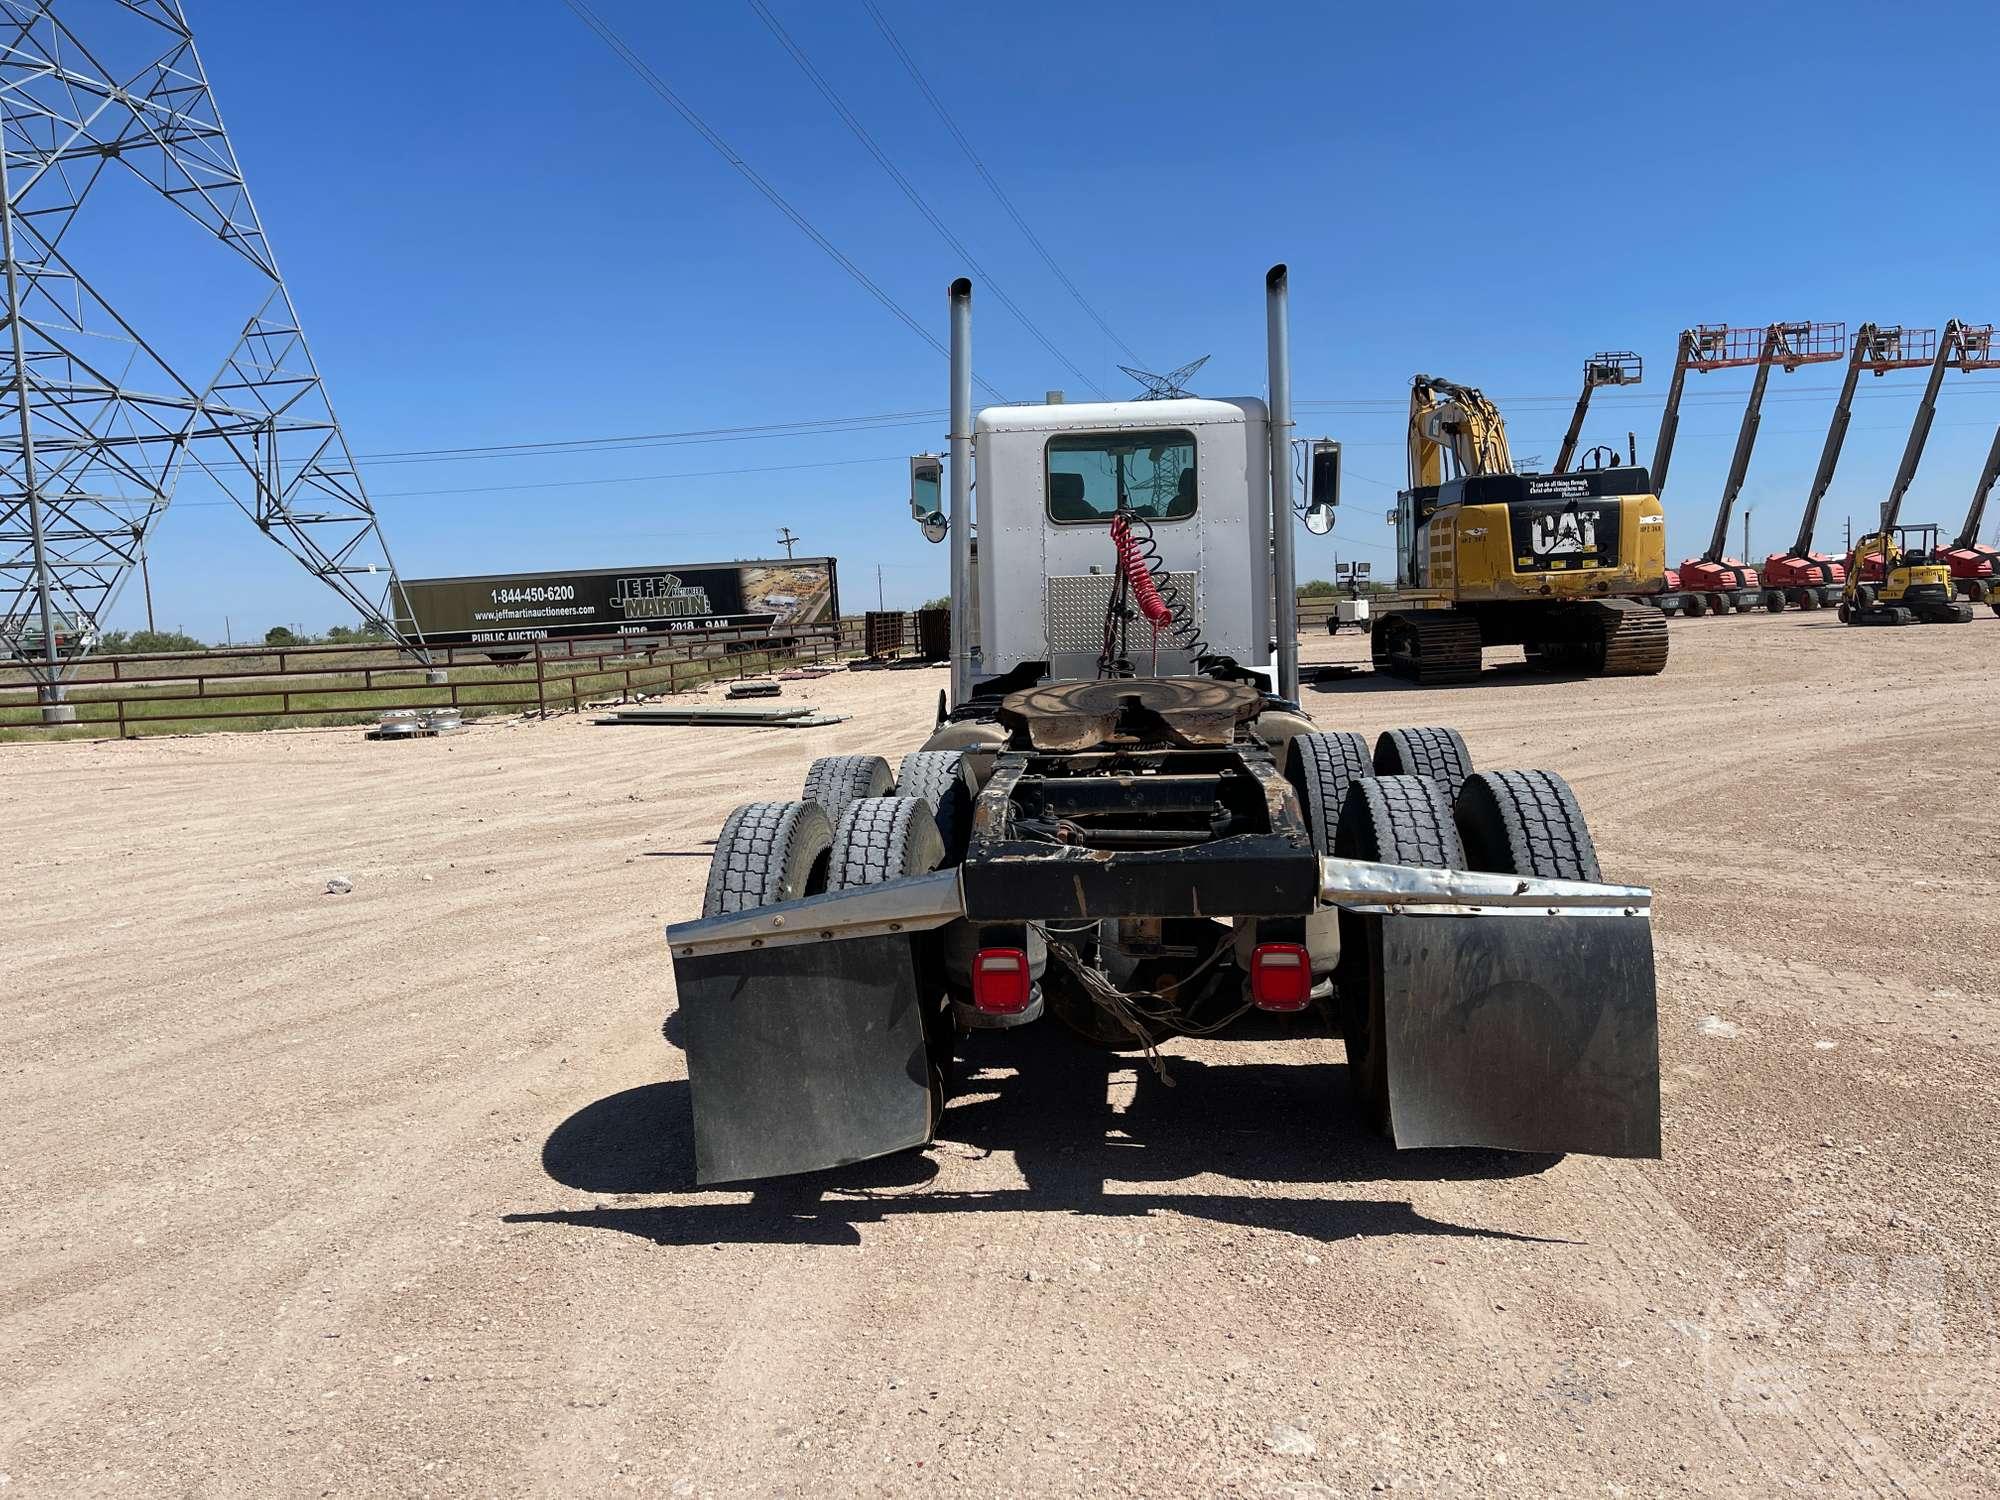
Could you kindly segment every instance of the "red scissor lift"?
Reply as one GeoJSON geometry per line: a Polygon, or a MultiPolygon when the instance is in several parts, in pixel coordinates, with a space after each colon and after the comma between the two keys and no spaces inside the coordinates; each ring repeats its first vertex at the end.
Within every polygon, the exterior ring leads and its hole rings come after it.
{"type": "Polygon", "coordinates": [[[1865,370],[1878,377],[1892,370],[1922,368],[1932,364],[1938,348],[1938,330],[1879,325],[1863,322],[1855,333],[1841,394],[1836,405],[1792,550],[1767,556],[1763,568],[1766,608],[1775,613],[1789,606],[1806,610],[1837,605],[1848,572],[1843,560],[1811,549],[1821,503],[1831,485],[1850,424],[1858,377],[1865,370]]]}
{"type": "MultiPolygon", "coordinates": [[[[1901,505],[1913,481],[1932,427],[1946,369],[1973,371],[2000,368],[2000,349],[1996,349],[1994,325],[1971,325],[1952,320],[1946,324],[1933,354],[1925,387],[1915,413],[1906,446],[1876,530],[1886,534],[1899,524],[1901,505]]],[[[1948,556],[1953,552],[1970,553],[1967,563],[1952,565],[1957,592],[1968,593],[1966,585],[1979,579],[1978,550],[1965,545],[1967,535],[1976,531],[1983,514],[1984,492],[1976,492],[1966,531],[1948,548],[1940,549],[1948,556]]],[[[1883,557],[1872,551],[1858,561],[1850,554],[1846,567],[1865,585],[1881,584],[1884,576],[1883,557]]],[[[1991,581],[1993,549],[1984,549],[1987,577],[1991,581]]]]}
{"type": "Polygon", "coordinates": [[[1761,409],[1772,366],[1782,366],[1788,373],[1804,365],[1842,358],[1848,347],[1845,323],[1773,323],[1761,328],[1702,324],[1682,332],[1651,471],[1656,493],[1662,493],[1677,434],[1679,409],[1687,371],[1708,372],[1741,366],[1756,369],[1708,548],[1669,575],[1664,603],[1674,597],[1685,614],[1740,612],[1768,602],[1757,570],[1744,560],[1726,556],[1727,529],[1748,468],[1761,420],[1761,409]]]}

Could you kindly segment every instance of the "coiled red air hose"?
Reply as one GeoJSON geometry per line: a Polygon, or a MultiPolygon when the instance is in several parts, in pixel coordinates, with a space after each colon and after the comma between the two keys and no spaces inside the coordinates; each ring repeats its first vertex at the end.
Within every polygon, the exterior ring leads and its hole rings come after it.
{"type": "Polygon", "coordinates": [[[1113,518],[1110,529],[1120,568],[1143,616],[1157,630],[1173,621],[1173,610],[1162,597],[1127,516],[1121,513],[1113,518]]]}

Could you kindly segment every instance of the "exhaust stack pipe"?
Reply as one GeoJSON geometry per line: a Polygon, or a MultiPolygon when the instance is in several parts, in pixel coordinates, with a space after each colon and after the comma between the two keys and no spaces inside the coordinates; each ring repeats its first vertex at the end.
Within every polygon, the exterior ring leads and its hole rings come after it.
{"type": "Polygon", "coordinates": [[[951,689],[952,707],[960,705],[970,696],[971,672],[969,605],[972,526],[971,492],[972,435],[971,280],[960,277],[950,287],[950,352],[949,501],[951,689]]]}
{"type": "Polygon", "coordinates": [[[1290,440],[1292,425],[1288,314],[1288,268],[1281,262],[1267,272],[1268,420],[1270,450],[1270,488],[1277,651],[1277,691],[1282,698],[1298,700],[1297,604],[1293,545],[1290,440]]]}

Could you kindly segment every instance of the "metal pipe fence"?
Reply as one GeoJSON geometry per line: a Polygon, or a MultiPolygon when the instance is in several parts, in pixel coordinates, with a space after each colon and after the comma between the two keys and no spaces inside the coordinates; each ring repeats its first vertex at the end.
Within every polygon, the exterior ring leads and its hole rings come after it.
{"type": "MultiPolygon", "coordinates": [[[[774,627],[638,636],[595,636],[531,642],[432,647],[429,667],[396,644],[253,647],[182,653],[135,653],[89,657],[64,678],[66,701],[76,714],[71,722],[46,723],[27,674],[0,666],[0,735],[20,731],[131,735],[142,729],[237,720],[253,728],[319,720],[360,721],[393,710],[455,709],[468,713],[519,712],[541,717],[581,711],[587,704],[676,692],[769,669],[863,654],[867,643],[861,618],[813,627],[774,627]]],[[[915,616],[905,616],[898,638],[904,646],[916,642],[915,616]]]]}

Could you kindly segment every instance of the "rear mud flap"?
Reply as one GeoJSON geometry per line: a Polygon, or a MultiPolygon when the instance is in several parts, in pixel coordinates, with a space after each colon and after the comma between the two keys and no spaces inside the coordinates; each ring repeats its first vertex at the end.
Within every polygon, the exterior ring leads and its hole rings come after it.
{"type": "Polygon", "coordinates": [[[932,1138],[937,1113],[912,946],[908,936],[873,936],[675,959],[693,1104],[696,1178],[703,1185],[820,1170],[923,1145],[932,1138]]]}
{"type": "Polygon", "coordinates": [[[1380,916],[1381,977],[1391,1124],[1398,1147],[1474,1146],[1520,1151],[1650,1158],[1661,1154],[1656,996],[1650,921],[1642,915],[1422,915],[1380,916]]]}

